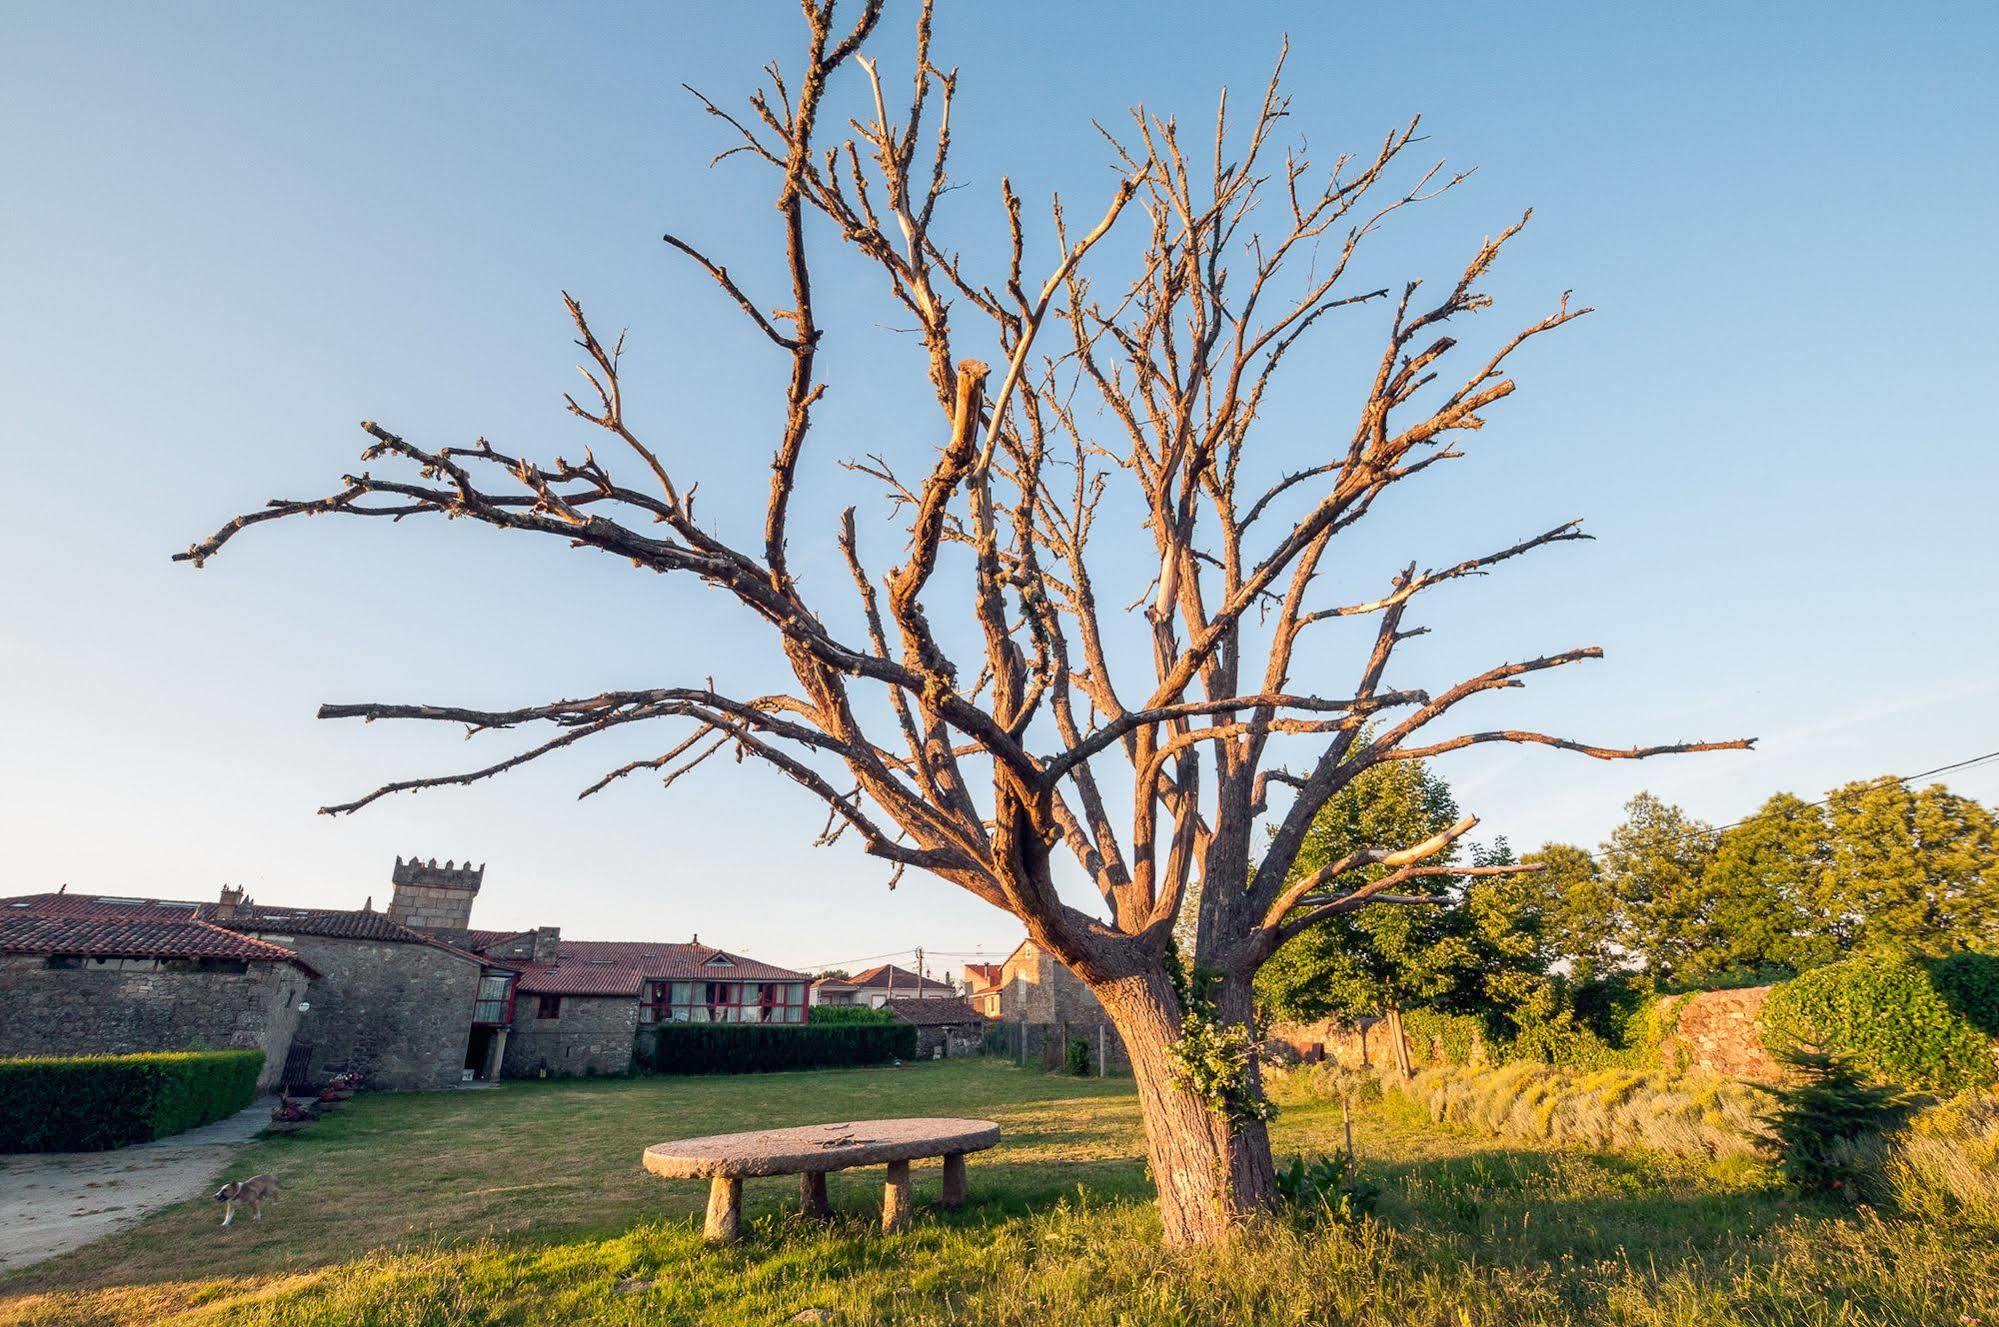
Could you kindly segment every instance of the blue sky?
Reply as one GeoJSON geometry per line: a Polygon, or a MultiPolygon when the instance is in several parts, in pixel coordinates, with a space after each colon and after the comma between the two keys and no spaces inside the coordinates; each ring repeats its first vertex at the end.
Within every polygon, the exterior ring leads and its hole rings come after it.
{"type": "MultiPolygon", "coordinates": [[[[486,860],[485,924],[558,923],[577,937],[701,936],[781,963],[826,963],[906,949],[1003,952],[1018,926],[942,883],[913,877],[888,895],[879,867],[848,846],[811,850],[820,814],[791,786],[748,765],[574,803],[573,791],[633,750],[608,746],[476,788],[392,800],[338,822],[312,814],[322,802],[480,757],[453,734],[314,722],[319,701],[383,698],[506,704],[715,675],[749,688],[780,680],[767,640],[714,596],[563,551],[457,527],[319,522],[263,529],[197,574],[167,556],[265,497],[323,492],[360,450],[362,417],[431,443],[486,436],[546,458],[588,441],[559,399],[576,379],[557,292],[571,289],[606,327],[627,326],[633,408],[724,532],[755,533],[783,365],[659,235],[685,234],[753,281],[774,275],[769,178],[740,162],[706,166],[722,142],[679,84],[739,105],[763,59],[795,59],[799,28],[789,5],[298,7],[16,6],[0,47],[0,373],[9,482],[0,487],[0,648],[11,704],[0,767],[0,886],[208,897],[227,880],[269,899],[345,906],[384,896],[395,853],[486,860]]],[[[1468,186],[1386,235],[1361,280],[1441,279],[1529,204],[1537,219],[1503,262],[1484,336],[1536,318],[1564,288],[1601,311],[1520,359],[1521,387],[1463,463],[1390,510],[1337,571],[1365,587],[1407,558],[1441,564],[1584,514],[1599,538],[1434,596],[1405,684],[1430,686],[1503,659],[1598,643],[1610,658],[1498,698],[1467,721],[1546,724],[1606,743],[1758,734],[1760,752],[1615,767],[1541,751],[1481,751],[1445,765],[1464,805],[1517,844],[1598,840],[1642,787],[1725,822],[1781,787],[1814,797],[1836,782],[1999,750],[1995,655],[1992,250],[1999,15],[1986,6],[1355,6],[1069,5],[945,6],[936,56],[963,67],[956,178],[944,225],[974,252],[992,236],[997,176],[1095,215],[1112,176],[1089,119],[1115,120],[1133,100],[1205,125],[1223,83],[1246,100],[1289,32],[1295,130],[1323,160],[1422,112],[1433,153],[1479,169],[1468,186]]],[[[828,398],[793,531],[800,558],[830,556],[833,514],[872,495],[838,460],[887,445],[914,462],[932,441],[915,358],[866,273],[828,263],[828,398]]],[[[1271,469],[1303,465],[1380,321],[1366,312],[1302,363],[1263,440],[1271,469]]],[[[1999,799],[1999,765],[1956,786],[1999,799]]],[[[897,547],[879,522],[863,534],[881,564],[897,547]]],[[[899,9],[882,52],[901,83],[899,9]]]]}

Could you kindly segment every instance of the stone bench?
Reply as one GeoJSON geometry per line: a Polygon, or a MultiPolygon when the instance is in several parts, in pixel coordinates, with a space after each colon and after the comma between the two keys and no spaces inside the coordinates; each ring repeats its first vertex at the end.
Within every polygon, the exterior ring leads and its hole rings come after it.
{"type": "Polygon", "coordinates": [[[882,1223],[884,1231],[895,1232],[907,1224],[911,1208],[910,1160],[941,1155],[944,1163],[942,1206],[959,1207],[966,1199],[966,1154],[994,1147],[1001,1137],[998,1126],[991,1121],[950,1118],[906,1118],[817,1125],[710,1136],[655,1144],[643,1152],[645,1169],[663,1178],[712,1180],[704,1233],[710,1242],[727,1243],[739,1237],[742,1181],[746,1177],[799,1174],[801,1210],[812,1217],[830,1216],[826,1185],[828,1172],[876,1164],[887,1164],[882,1223]]]}

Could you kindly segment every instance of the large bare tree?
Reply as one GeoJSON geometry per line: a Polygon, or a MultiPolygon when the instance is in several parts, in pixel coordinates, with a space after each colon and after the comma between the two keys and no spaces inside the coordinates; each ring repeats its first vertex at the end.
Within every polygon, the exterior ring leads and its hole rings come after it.
{"type": "Polygon", "coordinates": [[[702,98],[738,154],[772,171],[789,303],[775,311],[719,257],[668,235],[754,326],[788,370],[761,545],[727,542],[694,517],[693,491],[627,422],[619,352],[569,299],[591,389],[569,407],[629,454],[626,477],[596,454],[545,463],[477,443],[427,447],[371,422],[363,468],[325,498],[270,502],[178,555],[199,565],[248,525],[295,516],[459,517],[603,552],[646,571],[698,576],[766,622],[797,683],[786,693],[734,698],[708,685],[668,686],[492,711],[441,704],[327,704],[320,716],[443,721],[482,731],[540,726],[546,738],[480,770],[393,783],[326,812],[353,812],[386,793],[480,780],[609,730],[660,719],[684,724],[660,756],[615,768],[587,792],[642,769],[674,779],[722,748],[768,763],[826,803],[828,841],[852,833],[876,858],[940,876],[1014,916],[1097,993],[1130,1050],[1167,1241],[1207,1242],[1273,1200],[1274,1182],[1253,1047],[1252,978],[1286,938],[1338,912],[1401,901],[1395,886],[1417,876],[1472,873],[1443,861],[1471,818],[1420,844],[1379,844],[1306,875],[1292,869],[1310,821],[1330,796],[1367,768],[1488,743],[1534,743],[1609,760],[1748,745],[1731,741],[1613,748],[1515,728],[1438,734],[1434,726],[1465,700],[1601,654],[1591,646],[1494,666],[1435,690],[1388,684],[1416,596],[1546,546],[1587,537],[1573,520],[1494,552],[1385,576],[1366,602],[1326,602],[1318,575],[1330,550],[1388,490],[1451,458],[1514,386],[1505,366],[1521,345],[1584,314],[1567,303],[1460,366],[1453,329],[1491,303],[1479,285],[1523,220],[1483,243],[1447,290],[1349,288],[1353,257],[1388,219],[1461,181],[1438,166],[1404,169],[1417,124],[1389,133],[1374,152],[1319,165],[1276,141],[1289,107],[1275,75],[1240,128],[1223,97],[1209,137],[1189,145],[1174,122],[1139,111],[1109,141],[1117,181],[1080,224],[1052,206],[1053,270],[1032,279],[1022,202],[1004,179],[997,199],[1011,244],[977,271],[937,230],[947,191],[956,75],[931,62],[931,4],[921,6],[906,94],[896,97],[865,50],[882,14],[879,0],[837,17],[834,0],[803,0],[807,51],[797,68],[772,66],[740,115],[702,98]],[[906,537],[899,564],[878,578],[865,567],[851,507],[836,537],[857,594],[845,636],[801,592],[788,545],[800,465],[823,393],[816,362],[827,329],[812,280],[822,251],[859,256],[915,326],[937,415],[871,421],[870,436],[932,444],[919,479],[875,453],[850,463],[879,482],[906,537]],[[1246,466],[1276,371],[1307,360],[1300,342],[1343,309],[1386,325],[1356,400],[1246,466]],[[1105,612],[1091,543],[1105,518],[1143,524],[1150,582],[1120,620],[1105,612]],[[1300,639],[1343,622],[1370,626],[1350,685],[1296,677],[1300,639]],[[836,79],[863,109],[828,138],[821,123],[836,79]],[[1135,265],[1103,293],[1089,272],[1115,254],[1135,265]],[[1094,884],[1095,910],[1064,901],[1058,876],[1094,884]],[[1183,904],[1197,914],[1191,955],[1171,943],[1183,904]],[[1359,887],[1359,867],[1393,867],[1359,887]]]}

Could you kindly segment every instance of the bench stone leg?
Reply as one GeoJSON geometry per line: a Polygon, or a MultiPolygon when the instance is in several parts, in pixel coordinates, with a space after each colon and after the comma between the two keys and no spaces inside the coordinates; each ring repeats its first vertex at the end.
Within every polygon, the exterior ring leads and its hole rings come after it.
{"type": "Polygon", "coordinates": [[[908,1225],[912,1207],[912,1196],[910,1162],[906,1160],[888,1162],[883,1204],[882,1227],[885,1234],[900,1231],[908,1225]]]}
{"type": "Polygon", "coordinates": [[[740,1177],[717,1176],[712,1179],[704,1233],[708,1242],[717,1244],[734,1243],[740,1236],[742,1181],[740,1177]]]}
{"type": "Polygon", "coordinates": [[[949,1153],[944,1156],[943,1163],[941,1206],[948,1209],[955,1209],[963,1206],[967,1199],[967,1167],[965,1153],[949,1153]]]}
{"type": "Polygon", "coordinates": [[[800,1210],[807,1218],[824,1219],[832,1215],[827,1189],[827,1180],[825,1172],[802,1172],[800,1176],[800,1210]]]}

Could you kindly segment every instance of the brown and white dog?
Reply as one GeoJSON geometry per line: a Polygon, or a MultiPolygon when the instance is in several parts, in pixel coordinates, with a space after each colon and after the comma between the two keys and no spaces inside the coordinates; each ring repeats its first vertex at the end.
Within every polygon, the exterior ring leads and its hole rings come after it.
{"type": "Polygon", "coordinates": [[[263,1203],[276,1200],[278,1185],[270,1174],[261,1174],[248,1179],[225,1183],[213,1195],[214,1200],[225,1203],[225,1217],[222,1223],[225,1227],[233,1221],[233,1211],[237,1203],[249,1204],[253,1211],[253,1219],[260,1219],[263,1203]]]}

